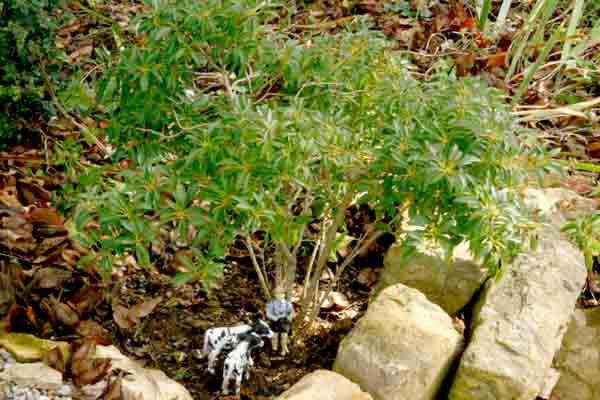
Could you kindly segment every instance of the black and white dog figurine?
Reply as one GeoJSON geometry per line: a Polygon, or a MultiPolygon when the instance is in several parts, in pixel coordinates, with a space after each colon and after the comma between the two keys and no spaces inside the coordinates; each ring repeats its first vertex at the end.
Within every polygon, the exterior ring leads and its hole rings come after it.
{"type": "Polygon", "coordinates": [[[273,351],[277,351],[280,343],[281,347],[281,355],[285,356],[289,351],[287,346],[288,342],[288,337],[291,329],[291,325],[294,314],[293,305],[285,299],[283,291],[280,289],[275,289],[274,298],[266,306],[266,314],[276,335],[271,338],[273,351]]]}
{"type": "Polygon", "coordinates": [[[260,336],[253,332],[241,335],[241,340],[236,346],[228,355],[225,360],[223,374],[222,392],[226,395],[229,393],[229,385],[232,380],[235,380],[235,394],[239,397],[242,379],[249,379],[249,368],[253,367],[254,365],[251,355],[252,350],[263,347],[264,343],[260,336]]]}
{"type": "Polygon", "coordinates": [[[245,337],[250,333],[254,333],[260,337],[272,338],[274,333],[266,322],[258,318],[252,325],[245,324],[232,327],[221,327],[208,329],[205,333],[204,340],[203,352],[208,355],[208,369],[209,373],[214,374],[216,361],[220,353],[224,350],[233,349],[239,343],[241,339],[245,337]]]}

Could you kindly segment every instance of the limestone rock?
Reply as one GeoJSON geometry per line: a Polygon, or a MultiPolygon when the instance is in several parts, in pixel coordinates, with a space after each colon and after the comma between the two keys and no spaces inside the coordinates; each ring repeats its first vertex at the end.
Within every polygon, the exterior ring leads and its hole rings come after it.
{"type": "Polygon", "coordinates": [[[596,202],[592,199],[586,198],[573,191],[563,188],[550,188],[544,189],[528,188],[523,191],[525,204],[531,209],[543,217],[548,218],[555,227],[560,228],[568,221],[574,219],[593,213],[596,209],[596,202]]]}
{"type": "Polygon", "coordinates": [[[114,346],[97,346],[96,356],[100,358],[110,358],[112,361],[112,369],[120,369],[128,372],[131,374],[123,378],[122,385],[122,400],[193,400],[188,391],[180,384],[169,378],[161,370],[148,369],[144,368],[134,361],[129,359],[124,355],[114,346]]]}
{"type": "Polygon", "coordinates": [[[554,365],[561,375],[553,391],[553,398],[564,400],[595,400],[600,398],[600,308],[579,309],[575,311],[563,340],[561,349],[555,358],[554,365]]]}
{"type": "Polygon", "coordinates": [[[505,268],[502,277],[496,281],[488,281],[474,311],[473,332],[471,340],[461,359],[458,371],[453,383],[449,397],[452,400],[492,400],[496,399],[529,400],[534,399],[541,389],[547,372],[551,365],[554,354],[558,350],[581,288],[586,278],[586,270],[581,252],[569,242],[561,238],[560,233],[553,228],[539,232],[539,244],[535,251],[524,252],[505,268]]]}
{"type": "Polygon", "coordinates": [[[317,370],[305,376],[288,390],[278,397],[278,400],[313,400],[317,399],[322,400],[372,400],[372,397],[367,393],[363,392],[359,386],[341,375],[332,371],[324,370],[317,370]]]}
{"type": "Polygon", "coordinates": [[[454,315],[464,307],[481,287],[488,275],[487,270],[480,263],[476,262],[469,252],[468,243],[464,242],[455,249],[451,263],[447,263],[442,252],[429,249],[418,249],[417,253],[407,260],[403,260],[400,245],[391,246],[385,258],[385,267],[381,275],[378,287],[380,289],[399,283],[417,289],[426,295],[427,299],[443,308],[449,315],[454,315]]]}
{"type": "Polygon", "coordinates": [[[70,357],[70,345],[66,342],[60,342],[42,339],[30,334],[12,332],[8,333],[0,330],[0,347],[2,347],[9,351],[15,358],[19,362],[31,362],[41,360],[44,354],[48,351],[58,346],[67,361],[70,357]]]}
{"type": "Polygon", "coordinates": [[[13,364],[0,373],[0,381],[4,381],[14,383],[20,386],[48,390],[58,390],[63,386],[62,375],[60,372],[53,369],[40,362],[34,363],[17,363],[13,364]]]}
{"type": "Polygon", "coordinates": [[[383,290],[369,307],[365,315],[360,319],[347,337],[341,342],[333,369],[355,382],[372,395],[375,400],[395,400],[399,399],[422,400],[434,399],[442,384],[443,379],[463,348],[464,339],[453,327],[452,320],[439,306],[432,303],[419,291],[397,283],[383,290]]]}

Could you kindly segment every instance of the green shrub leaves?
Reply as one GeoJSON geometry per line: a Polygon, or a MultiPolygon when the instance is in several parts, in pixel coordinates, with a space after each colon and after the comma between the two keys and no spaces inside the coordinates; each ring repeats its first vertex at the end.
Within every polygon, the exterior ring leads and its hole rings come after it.
{"type": "MultiPolygon", "coordinates": [[[[407,247],[422,239],[450,249],[463,240],[470,240],[472,250],[494,269],[519,251],[523,239],[533,226],[521,206],[515,190],[532,173],[551,167],[541,146],[523,144],[499,93],[477,80],[456,80],[440,74],[427,84],[415,81],[381,35],[370,30],[368,19],[359,19],[344,32],[313,38],[287,35],[285,24],[271,25],[282,6],[266,2],[210,0],[200,9],[191,1],[162,1],[141,24],[142,44],[123,51],[118,63],[108,72],[98,93],[111,117],[110,138],[131,161],[131,166],[110,179],[100,177],[81,198],[72,232],[94,248],[100,264],[109,265],[107,259],[126,252],[134,255],[140,266],[161,260],[157,242],[194,248],[193,256],[184,262],[189,272],[177,278],[202,278],[207,283],[218,274],[218,265],[237,236],[247,238],[255,231],[265,232],[265,242],[291,250],[309,239],[304,236],[306,225],[317,222],[323,231],[344,229],[344,211],[352,202],[368,202],[377,214],[377,227],[405,236],[407,247]],[[403,233],[398,212],[406,211],[410,222],[420,228],[403,233]],[[99,224],[90,229],[89,219],[99,224]]],[[[328,255],[335,237],[325,240],[323,253],[328,255]]]]}

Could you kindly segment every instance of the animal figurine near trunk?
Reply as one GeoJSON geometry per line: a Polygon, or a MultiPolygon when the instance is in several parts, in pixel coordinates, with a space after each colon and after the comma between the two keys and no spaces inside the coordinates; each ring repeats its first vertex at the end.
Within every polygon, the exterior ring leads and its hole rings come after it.
{"type": "Polygon", "coordinates": [[[266,312],[267,318],[270,322],[275,334],[271,339],[272,347],[276,352],[281,344],[281,355],[284,356],[289,353],[288,346],[288,340],[294,315],[293,305],[285,299],[284,291],[278,288],[274,291],[274,298],[266,306],[266,312]]]}
{"type": "Polygon", "coordinates": [[[249,369],[253,367],[254,363],[251,354],[252,350],[263,347],[264,343],[260,336],[253,332],[241,335],[241,340],[227,356],[224,363],[222,391],[225,395],[229,394],[229,386],[231,381],[235,380],[235,395],[239,397],[242,379],[249,379],[249,369]]]}
{"type": "Polygon", "coordinates": [[[252,325],[245,324],[232,327],[220,327],[208,329],[205,334],[204,341],[203,352],[208,355],[208,372],[215,375],[215,364],[220,353],[225,350],[229,350],[235,348],[241,340],[251,333],[253,333],[260,337],[272,338],[274,333],[266,322],[258,318],[252,325]]]}

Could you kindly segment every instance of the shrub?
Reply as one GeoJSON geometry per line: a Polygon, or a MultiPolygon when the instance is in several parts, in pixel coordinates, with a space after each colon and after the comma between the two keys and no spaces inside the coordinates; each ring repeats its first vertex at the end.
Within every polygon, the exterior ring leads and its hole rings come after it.
{"type": "Polygon", "coordinates": [[[345,225],[346,209],[352,204],[369,204],[377,219],[335,273],[338,278],[350,261],[385,231],[404,236],[407,250],[423,239],[450,250],[465,238],[470,241],[472,251],[494,271],[518,252],[533,224],[521,206],[516,189],[533,171],[540,172],[551,166],[541,146],[524,144],[498,92],[475,80],[459,80],[440,74],[432,82],[420,83],[409,76],[404,60],[390,50],[389,43],[362,19],[342,33],[316,38],[292,38],[266,27],[277,6],[248,0],[238,2],[211,2],[199,12],[190,1],[162,2],[146,22],[143,47],[128,50],[106,78],[102,93],[114,123],[109,136],[120,145],[132,140],[139,145],[119,153],[130,158],[132,164],[109,181],[97,174],[74,213],[73,235],[94,250],[84,262],[98,262],[108,270],[115,255],[134,252],[140,265],[152,264],[151,245],[166,238],[193,248],[183,261],[188,270],[180,278],[202,278],[206,284],[217,275],[227,249],[237,238],[246,245],[267,298],[275,285],[284,288],[290,298],[300,252],[313,256],[305,277],[302,317],[318,310],[319,279],[345,225]],[[252,239],[256,231],[265,233],[260,246],[252,239]],[[419,227],[408,232],[403,231],[403,221],[419,227]],[[164,59],[151,57],[165,46],[164,59]],[[309,235],[308,225],[318,227],[316,235],[309,235]],[[218,83],[207,85],[206,76],[218,83]],[[186,97],[186,88],[196,89],[186,97]]]}
{"type": "Polygon", "coordinates": [[[61,0],[3,0],[0,4],[0,103],[2,107],[0,111],[0,146],[8,141],[13,141],[21,139],[24,133],[35,129],[35,126],[28,126],[28,122],[35,122],[38,117],[48,111],[49,105],[45,94],[44,81],[39,69],[40,61],[51,57],[54,53],[54,32],[56,28],[55,22],[51,16],[51,11],[58,6],[61,0]]]}

